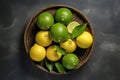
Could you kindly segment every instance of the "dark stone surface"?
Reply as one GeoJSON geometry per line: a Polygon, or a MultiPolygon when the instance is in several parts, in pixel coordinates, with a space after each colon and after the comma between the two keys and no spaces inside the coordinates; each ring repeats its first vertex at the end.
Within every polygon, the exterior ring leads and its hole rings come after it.
{"type": "Polygon", "coordinates": [[[0,0],[0,80],[120,80],[120,48],[120,34],[119,29],[120,31],[120,0],[0,0]],[[45,72],[39,70],[30,60],[28,56],[25,52],[23,41],[24,30],[27,23],[32,15],[36,12],[44,7],[54,4],[63,4],[71,6],[83,12],[88,18],[92,24],[94,29],[95,37],[95,47],[91,56],[89,60],[84,67],[74,72],[67,75],[57,76],[45,73],[45,72]]]}

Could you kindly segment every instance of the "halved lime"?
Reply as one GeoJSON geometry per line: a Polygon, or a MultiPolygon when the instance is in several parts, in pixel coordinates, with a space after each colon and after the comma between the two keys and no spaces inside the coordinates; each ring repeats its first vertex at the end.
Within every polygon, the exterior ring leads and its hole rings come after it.
{"type": "Polygon", "coordinates": [[[70,22],[67,26],[68,32],[71,33],[72,33],[73,29],[77,26],[80,25],[77,21],[74,21],[70,22]]]}

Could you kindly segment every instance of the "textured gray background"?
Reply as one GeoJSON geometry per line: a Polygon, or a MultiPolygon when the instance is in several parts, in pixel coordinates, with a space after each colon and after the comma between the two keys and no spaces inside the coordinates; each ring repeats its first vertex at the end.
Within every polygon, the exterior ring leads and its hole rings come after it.
{"type": "Polygon", "coordinates": [[[119,33],[120,27],[120,0],[0,0],[0,80],[120,80],[120,31],[119,33]],[[39,70],[30,60],[26,53],[25,52],[23,42],[23,36],[25,27],[31,16],[44,7],[54,4],[65,4],[73,7],[84,13],[88,18],[93,26],[95,35],[95,47],[91,56],[89,60],[84,67],[74,72],[64,76],[55,76],[44,72],[39,70]]]}

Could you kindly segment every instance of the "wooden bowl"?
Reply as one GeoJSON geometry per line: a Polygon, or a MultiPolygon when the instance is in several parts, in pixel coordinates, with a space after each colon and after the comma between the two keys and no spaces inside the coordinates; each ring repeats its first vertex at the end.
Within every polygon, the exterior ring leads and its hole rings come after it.
{"type": "MultiPolygon", "coordinates": [[[[27,54],[29,55],[29,51],[31,47],[35,42],[35,37],[36,33],[40,30],[37,26],[36,23],[37,16],[41,13],[45,11],[46,11],[52,14],[53,16],[55,13],[55,12],[58,8],[65,7],[71,10],[73,14],[73,20],[79,22],[81,24],[88,23],[87,26],[86,30],[90,32],[92,35],[94,39],[94,35],[93,30],[91,24],[85,15],[84,15],[78,10],[69,6],[63,5],[52,5],[54,6],[50,6],[45,8],[41,10],[37,13],[34,15],[33,16],[30,20],[26,27],[24,35],[24,43],[25,49],[27,54]]],[[[92,46],[86,49],[76,48],[78,49],[74,52],[77,53],[78,56],[80,60],[79,66],[78,64],[77,68],[75,68],[75,70],[79,68],[85,64],[88,60],[90,56],[94,45],[94,40],[92,46]]],[[[48,70],[42,66],[35,62],[34,62],[39,69],[44,71],[48,72],[48,70]]],[[[53,71],[49,73],[57,74],[61,74],[55,71],[53,71]]]]}

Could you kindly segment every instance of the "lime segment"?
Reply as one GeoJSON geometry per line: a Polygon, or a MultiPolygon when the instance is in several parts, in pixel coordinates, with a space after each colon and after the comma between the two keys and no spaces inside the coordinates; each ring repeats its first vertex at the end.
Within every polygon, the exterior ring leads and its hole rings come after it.
{"type": "Polygon", "coordinates": [[[73,29],[77,26],[81,24],[77,23],[79,22],[74,21],[70,22],[67,26],[68,32],[71,33],[72,33],[73,29]]]}

